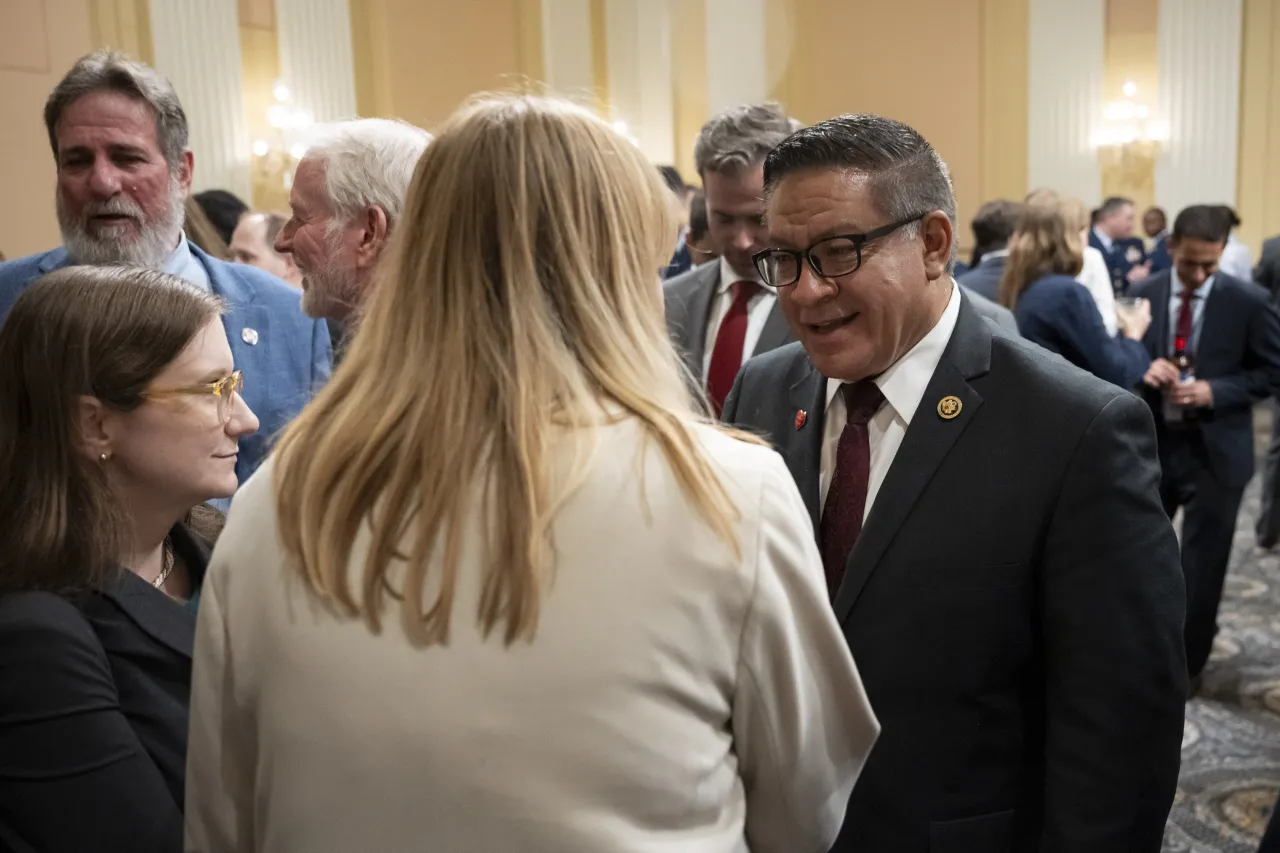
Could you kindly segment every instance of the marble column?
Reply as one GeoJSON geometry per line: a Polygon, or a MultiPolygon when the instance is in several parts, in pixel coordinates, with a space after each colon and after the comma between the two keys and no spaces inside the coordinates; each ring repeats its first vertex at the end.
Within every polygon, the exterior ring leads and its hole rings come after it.
{"type": "Polygon", "coordinates": [[[542,51],[544,67],[544,80],[553,93],[592,106],[595,100],[594,65],[590,0],[542,0],[541,7],[542,51]]]}
{"type": "Polygon", "coordinates": [[[1166,209],[1171,219],[1185,206],[1198,203],[1236,203],[1242,33],[1242,0],[1161,0],[1158,18],[1158,115],[1168,132],[1156,164],[1155,189],[1157,203],[1166,209]]]}
{"type": "Polygon", "coordinates": [[[171,80],[182,103],[190,129],[189,146],[194,156],[193,190],[227,189],[246,201],[251,200],[250,151],[245,116],[236,0],[150,0],[149,11],[155,68],[171,80]]]}
{"type": "Polygon", "coordinates": [[[355,118],[357,114],[349,0],[275,0],[281,79],[290,88],[292,108],[306,112],[315,122],[325,123],[355,118]]]}
{"type": "Polygon", "coordinates": [[[766,18],[766,0],[706,0],[705,7],[707,105],[710,116],[743,104],[759,103],[768,99],[765,22],[766,18]]]}
{"type": "Polygon", "coordinates": [[[1028,189],[1046,187],[1077,197],[1091,205],[1100,201],[1101,178],[1097,154],[1092,138],[1103,113],[1102,90],[1105,36],[1105,0],[1029,0],[1027,169],[1028,189]]]}
{"type": "Polygon", "coordinates": [[[641,149],[655,164],[674,163],[674,96],[671,53],[671,9],[669,0],[608,0],[606,7],[607,62],[610,118],[620,129],[624,127],[641,149]]]}

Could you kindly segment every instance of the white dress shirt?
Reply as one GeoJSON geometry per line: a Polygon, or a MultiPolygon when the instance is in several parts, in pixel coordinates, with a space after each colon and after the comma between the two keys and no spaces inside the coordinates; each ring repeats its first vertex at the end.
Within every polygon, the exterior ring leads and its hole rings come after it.
{"type": "MultiPolygon", "coordinates": [[[[1214,276],[1210,276],[1200,287],[1195,289],[1192,301],[1192,331],[1187,344],[1192,356],[1197,351],[1204,306],[1214,284],[1214,276]]],[[[1184,287],[1179,278],[1175,269],[1172,274],[1169,303],[1167,308],[1169,321],[1167,338],[1168,352],[1173,354],[1177,328],[1177,322],[1181,309],[1181,294],[1184,287]]]]}
{"type": "MultiPolygon", "coordinates": [[[[868,423],[870,466],[868,488],[864,509],[864,520],[870,512],[875,498],[890,468],[954,330],[960,309],[960,290],[953,282],[950,300],[935,327],[910,350],[874,380],[887,401],[868,423]]],[[[820,492],[824,506],[836,464],[839,439],[847,423],[847,410],[843,395],[838,393],[843,381],[829,378],[821,457],[820,492]]]]}
{"type": "Polygon", "coordinates": [[[1246,282],[1252,282],[1252,263],[1249,249],[1232,234],[1229,238],[1221,257],[1218,267],[1221,272],[1246,282]]]}
{"type": "Polygon", "coordinates": [[[711,359],[719,329],[733,302],[732,285],[738,281],[748,280],[760,285],[760,289],[748,302],[747,328],[745,333],[742,359],[743,363],[752,356],[767,320],[776,302],[776,291],[764,285],[755,271],[749,278],[735,272],[723,255],[719,260],[720,267],[719,278],[709,312],[702,368],[704,377],[709,375],[711,359]]]}
{"type": "Polygon", "coordinates": [[[1083,264],[1082,269],[1076,280],[1086,287],[1097,306],[1108,334],[1114,336],[1117,332],[1118,327],[1113,286],[1106,262],[1101,252],[1094,247],[1086,245],[1083,250],[1083,264]]]}
{"type": "Polygon", "coordinates": [[[161,264],[161,271],[180,277],[206,291],[211,291],[211,285],[207,272],[203,266],[195,257],[191,251],[189,242],[184,233],[180,236],[180,240],[176,248],[161,264]]]}
{"type": "Polygon", "coordinates": [[[1098,228],[1093,228],[1092,232],[1097,238],[1108,254],[1112,252],[1114,242],[1110,236],[1106,234],[1098,228]]]}

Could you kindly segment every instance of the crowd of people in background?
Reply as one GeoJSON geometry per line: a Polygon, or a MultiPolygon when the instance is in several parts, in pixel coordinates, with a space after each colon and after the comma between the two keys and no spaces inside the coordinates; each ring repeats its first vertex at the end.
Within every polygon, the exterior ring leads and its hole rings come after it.
{"type": "MultiPolygon", "coordinates": [[[[1094,209],[1049,187],[981,205],[971,223],[973,253],[961,263],[955,194],[946,162],[920,133],[893,118],[851,113],[804,127],[776,103],[742,105],[710,118],[694,143],[698,188],[643,154],[591,111],[556,98],[501,94],[472,101],[432,134],[397,120],[359,119],[322,127],[295,170],[287,212],[254,210],[226,190],[191,193],[195,157],[177,94],[160,74],[115,52],[82,57],[51,92],[43,114],[57,171],[58,247],[0,268],[0,851],[595,850],[1157,853],[1177,783],[1185,706],[1208,665],[1239,506],[1254,469],[1253,408],[1280,393],[1280,237],[1266,242],[1255,269],[1225,205],[1145,211],[1118,197],[1094,209]]],[[[1280,407],[1257,543],[1280,542],[1280,407]]]]}

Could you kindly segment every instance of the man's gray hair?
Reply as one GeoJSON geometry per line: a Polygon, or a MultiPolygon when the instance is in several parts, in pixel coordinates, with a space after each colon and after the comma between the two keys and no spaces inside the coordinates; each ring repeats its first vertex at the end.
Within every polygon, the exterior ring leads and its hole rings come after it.
{"type": "Polygon", "coordinates": [[[357,119],[323,126],[317,129],[315,140],[304,155],[324,163],[326,193],[337,221],[350,224],[370,205],[380,207],[388,217],[388,231],[393,229],[402,215],[406,196],[418,161],[432,138],[426,131],[402,121],[385,119],[357,119]]]}
{"type": "Polygon", "coordinates": [[[725,111],[711,118],[702,128],[696,141],[694,151],[695,166],[700,176],[708,172],[733,174],[762,162],[769,151],[794,131],[793,121],[779,104],[771,102],[761,104],[745,105],[725,111]]]}
{"type": "Polygon", "coordinates": [[[178,169],[188,145],[188,122],[176,93],[170,82],[156,70],[142,63],[130,59],[120,52],[100,50],[80,58],[54,89],[45,104],[44,119],[55,160],[59,155],[56,128],[64,112],[73,102],[86,95],[102,91],[118,92],[146,102],[155,115],[157,144],[171,170],[178,169]]]}
{"type": "MultiPolygon", "coordinates": [[[[948,167],[928,141],[909,125],[873,114],[839,116],[798,131],[774,148],[765,161],[765,190],[767,195],[787,174],[814,169],[846,169],[868,175],[873,200],[891,223],[933,211],[942,211],[951,222],[953,235],[956,231],[956,201],[948,167]]],[[[952,256],[956,250],[956,241],[953,237],[952,256]]],[[[918,231],[917,222],[909,227],[918,231]]]]}

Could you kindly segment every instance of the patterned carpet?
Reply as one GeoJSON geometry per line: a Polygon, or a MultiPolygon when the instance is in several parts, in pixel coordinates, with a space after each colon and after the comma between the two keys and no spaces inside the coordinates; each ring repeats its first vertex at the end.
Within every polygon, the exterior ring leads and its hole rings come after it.
{"type": "MultiPolygon", "coordinates": [[[[1164,853],[1254,853],[1280,788],[1280,552],[1264,553],[1254,548],[1254,525],[1259,509],[1260,479],[1258,475],[1250,485],[1237,523],[1235,547],[1219,622],[1220,631],[1200,695],[1188,704],[1180,782],[1165,838],[1164,853]]],[[[1259,411],[1258,448],[1264,452],[1270,433],[1270,414],[1259,411]]]]}

